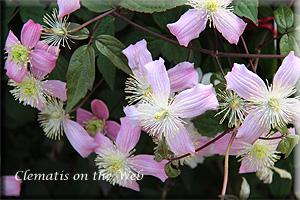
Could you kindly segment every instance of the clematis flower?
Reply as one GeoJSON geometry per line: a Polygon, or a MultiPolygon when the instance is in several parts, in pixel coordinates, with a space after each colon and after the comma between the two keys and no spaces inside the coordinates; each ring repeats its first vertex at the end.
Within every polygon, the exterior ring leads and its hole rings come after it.
{"type": "Polygon", "coordinates": [[[39,24],[35,24],[32,20],[28,20],[24,25],[21,32],[21,43],[18,39],[10,29],[5,45],[5,49],[8,54],[7,59],[5,63],[5,67],[4,67],[7,71],[6,73],[8,77],[19,83],[22,82],[27,70],[28,63],[30,63],[32,67],[36,68],[47,73],[51,72],[55,66],[57,58],[58,57],[42,49],[37,48],[33,49],[37,44],[40,38],[42,30],[42,26],[39,24]]]}
{"type": "Polygon", "coordinates": [[[69,141],[73,147],[82,157],[86,157],[90,155],[98,145],[94,138],[89,135],[81,125],[69,119],[69,115],[65,113],[65,111],[63,108],[63,104],[62,100],[58,100],[54,98],[51,98],[44,107],[44,110],[39,113],[38,119],[47,137],[53,139],[60,139],[61,135],[63,135],[63,131],[64,131],[69,141]]]}
{"type": "MultiPolygon", "coordinates": [[[[147,48],[147,43],[144,39],[134,44],[136,45],[131,45],[122,51],[128,59],[128,63],[133,73],[130,78],[128,78],[125,84],[126,85],[125,92],[133,94],[131,96],[127,96],[126,99],[129,99],[129,105],[136,102],[138,103],[152,92],[152,88],[149,84],[148,79],[145,73],[145,65],[148,63],[153,61],[150,53],[147,48]]],[[[198,83],[198,75],[194,68],[194,64],[186,62],[183,62],[168,70],[168,74],[170,83],[171,91],[176,92],[192,87],[198,83]]]]}
{"type": "Polygon", "coordinates": [[[17,177],[13,176],[2,176],[1,178],[1,182],[0,187],[1,185],[2,194],[5,196],[20,196],[21,189],[21,185],[22,181],[17,175],[17,177]]]}
{"type": "Polygon", "coordinates": [[[161,140],[163,135],[164,136],[172,152],[176,154],[190,153],[195,155],[195,150],[189,134],[183,124],[182,118],[191,118],[203,114],[206,110],[214,109],[219,105],[215,95],[212,92],[212,85],[208,85],[196,84],[193,88],[183,91],[170,100],[170,83],[168,75],[164,65],[164,59],[159,59],[159,60],[148,63],[145,66],[146,75],[149,83],[152,89],[152,92],[147,99],[143,102],[134,106],[128,106],[123,109],[127,116],[130,124],[134,126],[142,126],[145,131],[161,140]]]}
{"type": "MultiPolygon", "coordinates": [[[[23,102],[24,105],[30,105],[40,110],[43,110],[44,105],[48,99],[52,96],[59,98],[65,101],[67,100],[66,87],[66,83],[56,80],[45,80],[47,73],[43,72],[33,67],[31,69],[31,73],[28,71],[26,72],[22,82],[21,83],[17,82],[9,78],[8,85],[15,87],[10,91],[16,100],[19,100],[19,102],[23,102]]],[[[36,49],[48,49],[49,46],[46,44],[41,42],[37,42],[36,49]]],[[[55,54],[54,49],[51,48],[48,50],[55,54]]]]}
{"type": "Polygon", "coordinates": [[[191,9],[184,13],[177,22],[169,24],[167,26],[172,34],[176,36],[180,44],[180,45],[187,46],[189,42],[193,39],[198,38],[200,33],[205,29],[208,19],[209,21],[209,25],[213,24],[217,29],[226,39],[229,43],[234,44],[238,44],[239,38],[242,34],[247,24],[240,18],[230,11],[230,7],[228,7],[232,0],[187,0],[186,4],[191,6],[195,9],[191,9]]]}
{"type": "MultiPolygon", "coordinates": [[[[234,139],[230,151],[230,155],[235,155],[240,158],[241,164],[239,171],[239,173],[244,173],[255,172],[260,171],[267,167],[272,167],[276,161],[280,159],[279,153],[276,149],[278,145],[282,138],[276,139],[260,139],[256,140],[253,144],[247,140],[239,139],[234,139]]],[[[217,141],[215,142],[214,149],[212,153],[216,154],[220,154],[224,155],[226,151],[231,135],[227,134],[217,141]]],[[[277,132],[272,135],[272,137],[280,137],[281,133],[277,132]]],[[[268,132],[264,132],[263,137],[267,137],[268,132]]]]}
{"type": "Polygon", "coordinates": [[[96,99],[91,102],[91,106],[93,114],[81,108],[77,109],[77,123],[78,123],[85,128],[88,133],[94,135],[99,131],[104,134],[107,134],[114,142],[120,129],[120,125],[116,122],[107,120],[109,116],[109,111],[107,107],[103,101],[99,100],[96,99]]]}
{"type": "Polygon", "coordinates": [[[257,75],[250,71],[243,65],[237,64],[235,63],[232,71],[227,74],[225,78],[227,82],[227,89],[235,91],[240,96],[250,102],[250,110],[238,132],[237,138],[242,138],[252,143],[266,130],[271,128],[282,127],[289,123],[291,123],[298,127],[300,126],[300,104],[299,97],[292,98],[288,98],[297,91],[294,86],[300,76],[300,59],[294,55],[294,52],[290,52],[288,56],[283,60],[282,64],[276,73],[273,79],[273,85],[269,86],[266,86],[262,79],[257,75]]]}
{"type": "Polygon", "coordinates": [[[67,15],[75,11],[80,8],[80,5],[79,0],[57,0],[57,2],[59,9],[59,13],[58,18],[61,19],[66,15],[67,15]]]}
{"type": "Polygon", "coordinates": [[[139,191],[139,186],[137,180],[142,179],[144,175],[151,175],[156,177],[163,181],[167,180],[167,176],[164,170],[164,165],[168,162],[165,160],[159,163],[154,160],[154,155],[143,155],[143,154],[135,156],[133,154],[135,150],[133,149],[136,145],[140,137],[141,127],[132,128],[127,122],[126,117],[120,119],[121,123],[121,127],[115,142],[113,142],[98,131],[96,138],[98,138],[99,143],[99,147],[94,151],[97,153],[97,157],[95,161],[97,167],[98,165],[99,173],[103,178],[103,179],[109,182],[113,185],[117,184],[123,187],[130,188],[134,190],[139,191]]]}

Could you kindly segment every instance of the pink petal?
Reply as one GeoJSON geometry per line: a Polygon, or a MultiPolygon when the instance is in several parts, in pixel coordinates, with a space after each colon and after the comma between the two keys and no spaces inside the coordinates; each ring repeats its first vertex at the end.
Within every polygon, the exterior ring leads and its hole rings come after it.
{"type": "Polygon", "coordinates": [[[188,88],[192,88],[194,86],[198,83],[198,74],[196,70],[194,68],[194,64],[192,63],[186,62],[182,62],[167,71],[170,82],[171,92],[176,92],[184,90],[188,88]]]}
{"type": "Polygon", "coordinates": [[[288,90],[295,85],[300,76],[300,60],[299,58],[295,56],[293,51],[291,51],[284,59],[280,67],[276,73],[273,79],[273,90],[279,91],[283,90],[284,93],[287,94],[288,90]]]}
{"type": "Polygon", "coordinates": [[[98,145],[94,139],[88,134],[82,126],[75,122],[67,118],[66,118],[63,124],[63,127],[66,135],[71,144],[76,151],[83,157],[88,157],[94,150],[98,145]]]}
{"type": "Polygon", "coordinates": [[[30,19],[27,23],[25,23],[22,29],[21,34],[21,40],[22,44],[30,49],[31,49],[36,45],[40,38],[43,27],[39,24],[34,23],[34,21],[30,19]]]}
{"type": "Polygon", "coordinates": [[[35,47],[35,49],[39,49],[50,53],[55,56],[58,57],[59,51],[61,50],[57,49],[57,47],[53,46],[48,47],[50,46],[45,42],[43,42],[39,41],[35,47]]]}
{"type": "Polygon", "coordinates": [[[137,127],[141,126],[140,119],[139,114],[140,116],[140,112],[139,112],[137,107],[133,106],[126,106],[123,110],[127,118],[127,122],[133,127],[137,127]]]}
{"type": "Polygon", "coordinates": [[[12,32],[10,29],[9,34],[6,41],[5,45],[5,49],[6,51],[10,50],[10,46],[9,48],[10,45],[18,44],[19,42],[18,38],[14,35],[13,30],[12,32]]]}
{"type": "Polygon", "coordinates": [[[195,154],[195,149],[192,141],[189,134],[186,129],[182,126],[177,126],[177,128],[178,132],[174,132],[173,134],[165,134],[165,137],[167,142],[170,147],[170,150],[177,155],[181,154],[190,153],[193,155],[195,154]]]}
{"type": "Polygon", "coordinates": [[[257,168],[258,168],[258,166],[254,164],[250,164],[248,160],[244,159],[243,159],[241,163],[241,165],[239,169],[239,173],[249,173],[259,171],[257,168]]]}
{"type": "Polygon", "coordinates": [[[153,155],[138,155],[128,159],[132,162],[130,164],[133,169],[141,175],[140,179],[143,175],[150,175],[154,176],[158,178],[162,181],[164,182],[168,177],[165,173],[164,168],[165,164],[169,161],[165,160],[164,160],[160,162],[156,162],[153,155]]]}
{"type": "Polygon", "coordinates": [[[147,48],[147,44],[146,40],[143,39],[135,44],[136,45],[130,45],[125,49],[122,51],[126,56],[128,60],[128,64],[132,70],[135,75],[141,79],[140,76],[144,76],[145,72],[144,65],[148,63],[153,61],[152,58],[151,54],[147,48]]]}
{"type": "Polygon", "coordinates": [[[218,30],[227,39],[229,43],[233,44],[237,44],[239,40],[239,37],[243,34],[244,30],[247,25],[242,19],[237,16],[232,12],[226,9],[219,10],[221,11],[216,12],[212,15],[214,24],[218,30]]]}
{"type": "Polygon", "coordinates": [[[115,149],[115,148],[111,140],[107,137],[103,135],[101,131],[98,131],[94,138],[96,143],[99,145],[94,149],[94,152],[100,154],[100,155],[102,154],[106,154],[107,150],[110,149],[114,151],[115,149]]]}
{"type": "Polygon", "coordinates": [[[69,14],[75,11],[80,8],[80,5],[79,0],[57,0],[57,2],[59,9],[59,13],[58,18],[60,19],[64,16],[69,14]]]}
{"type": "Polygon", "coordinates": [[[298,128],[300,127],[300,101],[298,99],[292,98],[288,98],[285,103],[288,108],[292,114],[291,119],[289,122],[289,123],[294,124],[295,127],[298,128]],[[295,109],[296,108],[298,109],[295,109]]]}
{"type": "MultiPolygon", "coordinates": [[[[211,138],[210,138],[203,136],[196,136],[198,137],[191,138],[194,145],[195,149],[197,149],[210,141],[211,141],[211,138]]],[[[201,151],[196,152],[196,156],[198,157],[202,157],[207,155],[211,153],[211,145],[207,146],[209,147],[204,147],[206,148],[199,150],[201,151]]]]}
{"type": "Polygon", "coordinates": [[[198,84],[193,87],[194,88],[188,89],[182,92],[177,96],[172,104],[175,112],[179,117],[186,118],[190,118],[195,117],[204,113],[205,111],[217,108],[218,104],[218,102],[215,94],[213,94],[212,89],[212,84],[208,85],[198,84]]]}
{"type": "Polygon", "coordinates": [[[225,78],[227,82],[227,88],[228,90],[232,90],[238,93],[238,95],[242,97],[247,100],[251,100],[260,98],[261,99],[266,99],[265,94],[269,93],[268,92],[265,84],[261,78],[256,74],[250,71],[242,64],[238,64],[234,63],[234,67],[233,67],[231,72],[228,72],[225,78]]]}
{"type": "Polygon", "coordinates": [[[36,78],[40,80],[42,80],[45,76],[46,78],[46,76],[48,73],[44,71],[43,71],[31,66],[30,69],[31,74],[36,78]]]}
{"type": "Polygon", "coordinates": [[[124,183],[120,186],[126,187],[132,189],[136,191],[140,191],[139,184],[138,185],[137,181],[132,180],[131,182],[127,181],[125,182],[127,183],[124,183]]]}
{"type": "Polygon", "coordinates": [[[167,26],[170,31],[178,40],[180,44],[180,45],[187,46],[189,42],[193,39],[198,38],[200,33],[205,29],[207,20],[207,16],[206,12],[202,11],[199,11],[195,9],[190,9],[182,15],[178,21],[174,23],[168,24],[167,26]]]}
{"type": "Polygon", "coordinates": [[[22,82],[24,77],[27,70],[27,65],[25,68],[24,63],[18,65],[14,63],[16,62],[12,61],[11,62],[7,59],[5,63],[5,67],[7,71],[6,74],[8,77],[19,83],[21,83],[22,82]]]}
{"type": "Polygon", "coordinates": [[[250,113],[245,119],[241,127],[239,129],[236,138],[246,141],[249,143],[253,144],[263,133],[263,132],[267,129],[261,126],[260,125],[260,116],[258,116],[257,112],[256,114],[252,114],[250,113]]]}
{"type": "Polygon", "coordinates": [[[2,195],[7,196],[20,196],[21,189],[21,185],[22,181],[19,176],[15,177],[16,176],[2,176],[1,179],[2,185],[2,189],[1,187],[3,193],[2,194],[2,195]]]}
{"type": "Polygon", "coordinates": [[[159,95],[162,99],[166,99],[169,97],[170,93],[170,83],[166,69],[164,65],[164,61],[161,57],[160,59],[152,62],[150,62],[145,65],[148,81],[152,89],[152,93],[155,94],[159,95]]]}
{"type": "Polygon", "coordinates": [[[64,101],[68,100],[67,99],[67,94],[66,83],[62,82],[58,80],[48,80],[43,82],[43,87],[46,93],[49,95],[59,98],[64,101]]]}
{"type": "Polygon", "coordinates": [[[86,122],[87,122],[93,118],[94,118],[94,115],[92,113],[80,108],[78,110],[77,108],[76,115],[76,119],[77,123],[78,123],[82,126],[86,126],[86,122]]]}
{"type": "MultiPolygon", "coordinates": [[[[212,154],[216,154],[225,155],[227,150],[228,144],[231,138],[232,134],[227,134],[221,138],[214,143],[214,150],[213,148],[212,154]]],[[[229,155],[235,155],[239,154],[237,153],[240,149],[240,147],[244,144],[240,142],[243,140],[239,140],[235,139],[234,140],[230,149],[229,155]]],[[[220,133],[216,135],[216,137],[220,135],[220,133]]]]}
{"type": "Polygon", "coordinates": [[[120,118],[121,123],[121,127],[117,137],[116,139],[116,143],[118,147],[119,150],[124,154],[126,154],[135,147],[140,137],[141,129],[141,127],[132,128],[132,126],[127,123],[127,118],[125,117],[121,117],[123,118],[120,118]]]}
{"type": "Polygon", "coordinates": [[[108,109],[106,105],[103,101],[96,99],[91,102],[91,106],[93,114],[99,119],[104,120],[108,119],[109,115],[109,113],[108,109]]]}
{"type": "Polygon", "coordinates": [[[121,127],[120,124],[114,121],[106,121],[105,124],[106,125],[105,129],[107,136],[109,136],[112,140],[116,141],[116,139],[121,127]]]}
{"type": "Polygon", "coordinates": [[[32,66],[38,69],[47,73],[50,73],[54,68],[56,64],[57,57],[43,50],[36,49],[34,50],[33,50],[31,54],[31,58],[32,58],[30,62],[31,62],[32,66]]]}

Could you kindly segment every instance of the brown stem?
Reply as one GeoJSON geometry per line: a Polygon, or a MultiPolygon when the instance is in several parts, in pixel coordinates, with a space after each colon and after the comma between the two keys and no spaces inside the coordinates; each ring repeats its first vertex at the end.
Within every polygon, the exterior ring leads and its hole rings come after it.
{"type": "Polygon", "coordinates": [[[219,58],[215,56],[214,58],[222,74],[222,75],[224,78],[225,80],[225,74],[218,59],[219,58]]]}
{"type": "MultiPolygon", "coordinates": [[[[246,53],[249,54],[249,52],[245,41],[243,37],[244,36],[241,36],[241,40],[244,47],[246,53]]],[[[249,62],[252,70],[255,74],[256,72],[256,71],[251,60],[252,59],[248,59],[249,62]]]]}

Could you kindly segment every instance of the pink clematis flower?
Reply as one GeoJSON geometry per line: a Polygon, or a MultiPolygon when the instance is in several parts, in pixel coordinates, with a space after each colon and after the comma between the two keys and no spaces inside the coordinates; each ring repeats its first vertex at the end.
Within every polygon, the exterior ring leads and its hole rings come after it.
{"type": "Polygon", "coordinates": [[[232,0],[188,0],[187,4],[193,7],[195,9],[191,9],[184,13],[177,22],[167,25],[171,33],[176,36],[180,44],[180,45],[187,46],[189,42],[193,39],[198,38],[200,33],[205,29],[208,19],[211,27],[211,22],[226,39],[229,43],[234,44],[238,44],[239,38],[242,34],[247,24],[241,19],[233,13],[232,13],[228,7],[232,0]]]}
{"type": "Polygon", "coordinates": [[[2,176],[1,178],[1,182],[0,187],[1,185],[2,194],[5,196],[20,196],[21,189],[21,185],[22,181],[17,175],[17,177],[13,176],[2,176]]]}
{"type": "MultiPolygon", "coordinates": [[[[278,139],[274,139],[270,140],[260,139],[257,140],[253,143],[251,143],[242,139],[234,139],[230,151],[230,155],[235,155],[240,158],[241,164],[239,171],[239,173],[245,173],[256,172],[261,171],[266,168],[273,167],[275,162],[281,158],[276,154],[281,152],[278,152],[276,150],[277,147],[282,138],[278,139]]],[[[224,155],[226,151],[231,135],[227,134],[217,141],[215,142],[214,149],[212,153],[224,155]]],[[[280,132],[278,132],[274,134],[273,133],[272,137],[278,137],[282,136],[280,132]]],[[[268,131],[263,133],[263,137],[267,137],[268,131]]],[[[289,130],[293,131],[292,129],[289,130]]]]}
{"type": "Polygon", "coordinates": [[[94,135],[99,131],[104,134],[105,134],[113,140],[115,141],[115,140],[120,129],[120,125],[116,122],[107,120],[109,116],[109,111],[107,107],[103,101],[99,100],[96,99],[91,102],[91,106],[93,114],[83,109],[79,108],[77,111],[77,123],[78,123],[85,128],[88,133],[94,135]]]}
{"type": "MultiPolygon", "coordinates": [[[[43,110],[44,105],[49,97],[52,96],[59,98],[65,101],[67,100],[66,87],[66,83],[56,80],[45,80],[47,75],[45,72],[35,68],[36,67],[32,67],[29,74],[29,71],[25,72],[25,75],[22,82],[17,82],[12,79],[9,80],[8,85],[15,87],[10,91],[16,100],[19,100],[19,102],[23,102],[24,105],[30,105],[40,110],[43,110]]],[[[47,50],[47,48],[50,54],[56,55],[55,51],[55,47],[50,47],[45,43],[39,41],[34,49],[47,50]]]]}
{"type": "Polygon", "coordinates": [[[66,15],[67,15],[75,11],[80,8],[80,5],[79,0],[57,0],[57,2],[59,9],[59,13],[58,18],[61,19],[66,15]]]}
{"type": "Polygon", "coordinates": [[[40,38],[43,27],[39,24],[35,24],[31,19],[23,26],[21,33],[21,43],[10,29],[5,45],[5,49],[8,54],[4,69],[5,68],[7,71],[6,73],[8,77],[19,83],[22,82],[27,70],[27,64],[30,63],[32,67],[36,68],[47,73],[51,72],[55,66],[57,58],[57,56],[50,53],[43,49],[37,48],[33,49],[37,44],[40,38]]]}
{"type": "Polygon", "coordinates": [[[38,119],[44,131],[46,136],[52,139],[60,139],[61,135],[63,135],[63,131],[64,131],[69,141],[75,150],[83,157],[88,157],[98,146],[98,144],[94,138],[90,136],[82,126],[76,122],[69,119],[69,115],[65,113],[65,111],[63,108],[63,102],[54,98],[50,98],[45,106],[44,105],[44,110],[39,113],[38,119]]]}
{"type": "Polygon", "coordinates": [[[126,117],[120,119],[121,123],[121,127],[116,139],[115,143],[113,142],[102,134],[98,132],[96,136],[99,143],[99,147],[94,151],[97,153],[97,157],[95,160],[96,166],[98,166],[99,174],[107,181],[114,185],[117,184],[124,187],[130,188],[134,190],[139,191],[139,186],[137,180],[142,179],[144,175],[151,175],[156,177],[163,181],[167,180],[167,175],[165,174],[164,167],[167,162],[168,161],[164,160],[159,163],[155,161],[153,155],[142,155],[132,156],[135,150],[133,149],[136,145],[140,137],[141,129],[140,127],[132,128],[127,122],[126,117]]]}
{"type": "Polygon", "coordinates": [[[226,75],[227,89],[235,91],[237,94],[250,102],[250,106],[249,113],[246,117],[242,125],[239,129],[237,136],[237,138],[242,138],[252,143],[266,130],[271,128],[282,127],[290,123],[294,124],[296,127],[300,127],[300,104],[299,97],[293,98],[287,98],[296,92],[295,85],[300,75],[300,59],[294,55],[294,52],[290,52],[288,56],[283,60],[282,64],[276,73],[273,79],[273,84],[270,86],[266,86],[262,79],[257,75],[250,71],[243,65],[237,64],[235,63],[232,71],[226,75]]]}
{"type": "Polygon", "coordinates": [[[190,153],[195,155],[195,150],[188,132],[184,126],[181,118],[191,118],[203,114],[206,110],[214,109],[219,105],[216,97],[212,92],[212,85],[208,85],[196,84],[193,88],[183,91],[170,100],[170,83],[168,75],[164,65],[164,60],[160,59],[146,64],[145,68],[148,81],[152,89],[152,92],[147,99],[143,102],[134,106],[128,106],[123,109],[127,116],[130,124],[134,126],[142,126],[144,130],[154,136],[158,137],[159,140],[164,136],[172,152],[176,154],[190,153]]]}
{"type": "MultiPolygon", "coordinates": [[[[151,54],[147,48],[147,43],[144,39],[134,44],[136,45],[131,45],[122,51],[128,59],[128,63],[133,73],[132,77],[126,81],[126,85],[125,92],[133,94],[125,98],[130,100],[129,103],[139,102],[151,93],[152,90],[149,84],[148,79],[146,75],[145,65],[148,63],[153,61],[151,54]]],[[[178,64],[174,67],[168,70],[168,75],[170,83],[171,92],[176,92],[181,91],[188,88],[192,88],[194,86],[198,83],[198,74],[194,68],[194,64],[187,62],[183,62],[178,64]]]]}

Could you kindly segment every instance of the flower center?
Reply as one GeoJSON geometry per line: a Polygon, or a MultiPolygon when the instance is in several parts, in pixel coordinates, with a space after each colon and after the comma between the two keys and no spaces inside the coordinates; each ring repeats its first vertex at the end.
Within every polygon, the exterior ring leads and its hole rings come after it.
{"type": "Polygon", "coordinates": [[[87,122],[88,124],[85,128],[87,132],[93,135],[96,135],[99,130],[103,131],[105,123],[105,121],[103,120],[97,119],[94,119],[90,120],[87,122]]]}
{"type": "Polygon", "coordinates": [[[204,8],[205,9],[209,12],[214,12],[218,10],[221,6],[219,3],[219,0],[187,0],[189,1],[185,4],[192,6],[194,8],[199,10],[204,8]]]}
{"type": "Polygon", "coordinates": [[[265,156],[269,156],[269,154],[266,150],[267,146],[260,144],[254,144],[252,151],[254,155],[256,155],[257,158],[261,159],[265,157],[265,156]]]}
{"type": "Polygon", "coordinates": [[[278,102],[276,98],[272,97],[273,98],[270,98],[268,103],[274,110],[278,112],[280,109],[278,102]]]}
{"type": "Polygon", "coordinates": [[[207,3],[203,6],[208,10],[208,11],[213,12],[217,11],[220,6],[218,5],[216,0],[210,0],[205,2],[207,3]]]}
{"type": "Polygon", "coordinates": [[[44,30],[45,32],[54,34],[55,35],[59,37],[63,37],[67,35],[67,30],[63,27],[59,27],[51,29],[45,28],[44,30]]]}
{"type": "Polygon", "coordinates": [[[8,51],[10,55],[9,56],[10,61],[14,61],[17,65],[18,64],[25,62],[25,63],[29,62],[29,58],[28,57],[30,53],[30,49],[29,51],[28,48],[20,44],[20,42],[17,42],[19,43],[10,46],[10,50],[8,51]]]}
{"type": "Polygon", "coordinates": [[[240,103],[240,99],[238,97],[234,97],[230,102],[230,106],[233,110],[237,110],[239,107],[240,103]]]}
{"type": "Polygon", "coordinates": [[[168,110],[167,110],[163,108],[164,109],[159,110],[161,111],[156,112],[154,116],[156,120],[159,119],[164,118],[169,115],[169,114],[168,110]]]}

